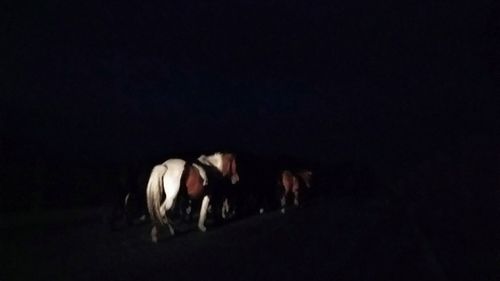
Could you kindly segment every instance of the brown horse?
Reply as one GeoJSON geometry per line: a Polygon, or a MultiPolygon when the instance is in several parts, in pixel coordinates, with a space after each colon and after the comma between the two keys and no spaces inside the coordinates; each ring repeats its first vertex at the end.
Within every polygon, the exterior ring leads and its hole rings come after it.
{"type": "Polygon", "coordinates": [[[287,199],[290,194],[294,195],[293,196],[293,201],[295,206],[299,206],[300,202],[299,198],[301,193],[304,188],[311,188],[311,182],[312,172],[309,170],[304,170],[299,170],[294,173],[289,170],[283,170],[280,174],[278,184],[281,190],[281,196],[280,200],[281,206],[281,212],[285,214],[285,208],[287,204],[287,199]]]}

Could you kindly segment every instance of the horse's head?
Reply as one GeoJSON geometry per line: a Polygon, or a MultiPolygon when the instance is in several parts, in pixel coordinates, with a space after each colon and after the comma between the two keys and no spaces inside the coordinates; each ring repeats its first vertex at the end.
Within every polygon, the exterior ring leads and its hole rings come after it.
{"type": "Polygon", "coordinates": [[[234,154],[230,153],[224,153],[222,156],[222,173],[223,175],[231,178],[231,182],[232,184],[236,184],[239,180],[239,176],[237,171],[236,158],[234,154]]]}
{"type": "Polygon", "coordinates": [[[297,176],[298,176],[302,179],[308,189],[309,187],[310,189],[311,185],[312,171],[308,170],[300,170],[297,172],[297,176]]]}

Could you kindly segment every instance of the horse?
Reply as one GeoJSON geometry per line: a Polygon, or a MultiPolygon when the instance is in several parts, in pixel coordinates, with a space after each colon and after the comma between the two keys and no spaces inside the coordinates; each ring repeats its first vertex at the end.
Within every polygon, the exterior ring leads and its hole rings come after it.
{"type": "Polygon", "coordinates": [[[208,208],[212,195],[217,192],[219,180],[229,178],[232,185],[236,184],[239,180],[239,176],[237,171],[235,154],[229,153],[221,153],[220,152],[210,155],[201,155],[195,162],[190,163],[182,159],[170,159],[152,169],[146,190],[147,204],[148,210],[153,226],[151,232],[152,241],[157,243],[160,227],[167,225],[172,236],[176,233],[167,215],[167,211],[171,210],[175,203],[179,195],[193,200],[202,199],[198,224],[199,231],[205,232],[206,228],[205,224],[208,208]]]}
{"type": "Polygon", "coordinates": [[[241,170],[242,179],[237,188],[230,191],[237,193],[230,202],[230,206],[236,206],[238,216],[251,216],[255,214],[262,214],[269,211],[278,210],[281,208],[280,200],[284,192],[284,189],[281,183],[282,177],[282,172],[286,169],[293,171],[297,168],[305,166],[300,160],[284,155],[268,154],[248,154],[238,155],[238,166],[241,170]],[[278,180],[280,184],[277,184],[278,180]]]}
{"type": "Polygon", "coordinates": [[[301,193],[303,193],[304,188],[310,189],[311,183],[312,172],[309,170],[302,169],[295,172],[288,170],[282,170],[279,176],[278,185],[281,190],[281,196],[280,200],[281,208],[281,212],[285,214],[285,208],[287,204],[287,199],[291,193],[293,196],[293,203],[297,208],[300,204],[301,193]]]}

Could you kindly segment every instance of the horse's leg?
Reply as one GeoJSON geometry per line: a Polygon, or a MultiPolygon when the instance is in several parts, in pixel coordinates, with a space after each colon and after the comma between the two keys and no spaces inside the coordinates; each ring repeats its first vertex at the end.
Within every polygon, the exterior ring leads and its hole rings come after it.
{"type": "Polygon", "coordinates": [[[152,242],[157,243],[158,241],[159,229],[159,225],[155,223],[154,225],[153,223],[153,226],[151,230],[151,236],[152,242]]]}
{"type": "MultiPolygon", "coordinates": [[[[161,225],[156,223],[155,223],[152,228],[151,231],[151,237],[153,242],[156,243],[158,242],[158,237],[160,233],[161,229],[161,225]]],[[[174,235],[174,230],[170,222],[166,218],[166,223],[169,228],[171,235],[174,235]]]]}
{"type": "Polygon", "coordinates": [[[167,223],[167,224],[169,228],[170,234],[172,235],[176,234],[175,233],[173,226],[169,220],[167,223]]]}
{"type": "Polygon", "coordinates": [[[225,198],[223,202],[222,211],[222,218],[224,219],[228,219],[231,214],[230,213],[230,209],[229,202],[228,198],[225,198]]]}
{"type": "Polygon", "coordinates": [[[167,216],[166,212],[171,209],[173,205],[175,200],[172,198],[166,198],[160,208],[160,211],[162,218],[164,224],[168,225],[171,235],[174,235],[175,233],[174,229],[170,221],[167,216]]]}
{"type": "Polygon", "coordinates": [[[163,219],[163,223],[168,225],[171,235],[174,235],[175,233],[174,229],[167,215],[167,211],[171,210],[175,203],[177,199],[181,184],[180,181],[181,176],[179,172],[179,174],[165,175],[166,180],[164,185],[165,199],[160,208],[160,213],[163,219]]]}
{"type": "Polygon", "coordinates": [[[171,235],[174,235],[173,229],[166,214],[166,212],[164,208],[165,202],[161,205],[160,209],[160,213],[161,219],[160,217],[161,222],[154,222],[151,231],[151,237],[153,242],[156,243],[158,242],[158,238],[162,231],[162,227],[166,224],[169,227],[171,235]]]}
{"type": "Polygon", "coordinates": [[[191,199],[189,199],[188,201],[187,199],[186,214],[187,215],[186,218],[187,222],[192,222],[193,218],[193,206],[192,208],[193,203],[191,199]]]}
{"type": "Polygon", "coordinates": [[[198,227],[201,231],[205,232],[206,230],[205,224],[207,212],[208,207],[210,200],[209,196],[205,195],[202,201],[202,205],[201,205],[199,221],[198,223],[198,227]]]}
{"type": "Polygon", "coordinates": [[[294,196],[294,204],[297,208],[299,205],[299,194],[298,190],[294,190],[293,192],[294,196]]]}
{"type": "Polygon", "coordinates": [[[162,223],[154,223],[150,233],[153,242],[156,243],[158,242],[158,237],[161,231],[161,228],[162,224],[166,224],[169,228],[170,234],[174,236],[175,232],[174,229],[166,213],[172,206],[173,204],[173,200],[168,200],[166,199],[162,204],[160,208],[161,222],[162,223]]]}
{"type": "Polygon", "coordinates": [[[288,189],[286,188],[284,188],[283,194],[280,201],[281,201],[281,211],[284,215],[285,211],[286,203],[286,199],[288,195],[288,189]]]}
{"type": "Polygon", "coordinates": [[[184,222],[188,221],[189,211],[189,205],[188,198],[187,200],[186,196],[179,196],[177,200],[176,207],[178,214],[179,215],[182,222],[184,222]]]}

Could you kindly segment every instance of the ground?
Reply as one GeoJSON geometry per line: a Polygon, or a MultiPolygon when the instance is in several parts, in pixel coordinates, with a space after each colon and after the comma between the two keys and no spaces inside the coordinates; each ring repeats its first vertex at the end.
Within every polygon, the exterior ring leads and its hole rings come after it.
{"type": "Polygon", "coordinates": [[[3,274],[8,274],[4,280],[225,280],[447,280],[431,248],[416,224],[410,220],[407,214],[386,198],[344,196],[331,198],[317,198],[302,208],[290,210],[284,215],[276,211],[244,218],[219,226],[210,228],[208,232],[202,233],[190,226],[181,225],[179,233],[174,237],[165,236],[157,245],[150,242],[148,225],[138,225],[111,232],[99,219],[62,224],[44,225],[6,229],[6,241],[3,245],[2,253],[7,259],[3,263],[3,274]]]}

